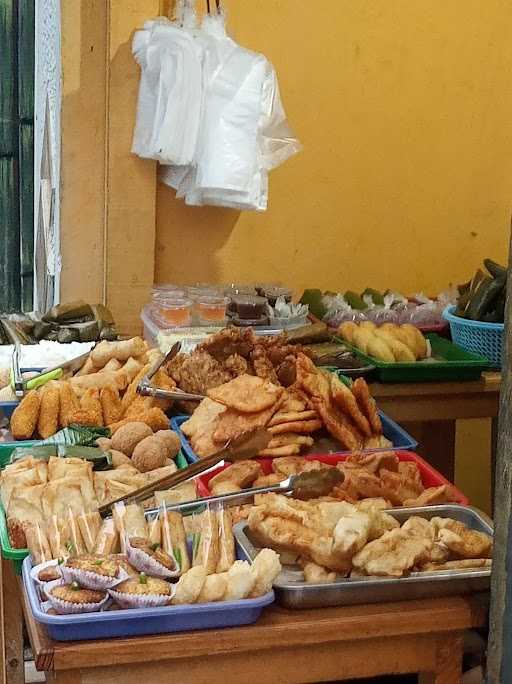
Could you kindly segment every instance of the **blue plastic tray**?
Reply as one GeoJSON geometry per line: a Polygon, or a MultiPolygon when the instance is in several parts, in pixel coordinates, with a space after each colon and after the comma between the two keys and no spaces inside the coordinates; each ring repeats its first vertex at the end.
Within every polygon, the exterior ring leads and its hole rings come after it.
{"type": "MultiPolygon", "coordinates": [[[[250,624],[256,622],[264,607],[274,602],[274,591],[270,592],[261,597],[234,601],[172,606],[143,609],[130,609],[71,615],[49,615],[42,610],[37,586],[30,576],[32,564],[30,555],[24,560],[22,570],[23,579],[32,612],[36,621],[45,625],[50,637],[58,641],[88,640],[115,637],[124,637],[219,628],[250,624]]],[[[245,559],[245,555],[237,543],[237,552],[240,558],[245,559]]]]}
{"type": "MultiPolygon", "coordinates": [[[[379,410],[383,428],[383,435],[392,442],[392,448],[402,450],[415,451],[419,443],[398,424],[385,414],[379,410]]],[[[174,431],[176,431],[180,439],[183,452],[189,463],[198,462],[199,458],[195,453],[191,445],[182,431],[180,426],[191,417],[187,415],[183,415],[171,418],[171,425],[174,431]]],[[[388,447],[384,448],[366,450],[370,452],[386,451],[390,449],[388,447]]],[[[341,450],[333,452],[342,454],[350,452],[341,450]]],[[[325,448],[322,448],[320,453],[325,454],[325,448]]],[[[310,455],[315,451],[307,453],[310,455]]]]}

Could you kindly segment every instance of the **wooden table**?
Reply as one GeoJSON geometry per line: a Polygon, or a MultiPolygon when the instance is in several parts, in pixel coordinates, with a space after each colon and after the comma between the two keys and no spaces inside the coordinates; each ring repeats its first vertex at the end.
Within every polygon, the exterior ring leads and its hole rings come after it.
{"type": "Polygon", "coordinates": [[[204,683],[221,682],[225,684],[257,680],[272,683],[333,681],[398,673],[421,673],[425,684],[459,684],[461,678],[463,635],[465,630],[486,625],[488,595],[412,601],[408,602],[299,611],[290,611],[276,605],[266,609],[257,624],[244,627],[122,639],[64,643],[51,640],[44,629],[33,620],[23,592],[23,606],[37,669],[47,671],[47,680],[59,684],[151,684],[164,681],[204,683]]]}
{"type": "Polygon", "coordinates": [[[487,372],[478,381],[435,383],[371,384],[371,390],[381,409],[402,425],[416,438],[420,445],[417,450],[452,482],[454,478],[456,420],[476,418],[487,418],[493,421],[493,443],[497,432],[497,422],[501,377],[500,373],[487,372]]]}

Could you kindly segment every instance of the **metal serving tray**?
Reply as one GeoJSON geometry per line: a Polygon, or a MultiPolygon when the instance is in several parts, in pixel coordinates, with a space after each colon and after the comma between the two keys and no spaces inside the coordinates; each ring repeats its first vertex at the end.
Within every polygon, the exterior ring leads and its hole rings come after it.
{"type": "MultiPolygon", "coordinates": [[[[457,570],[429,572],[416,572],[401,578],[341,578],[330,584],[314,584],[304,582],[302,570],[296,566],[284,566],[283,570],[274,582],[274,588],[278,602],[287,608],[296,609],[363,604],[428,598],[475,593],[489,590],[491,569],[457,570]]],[[[492,536],[493,532],[492,521],[478,509],[452,504],[426,507],[391,509],[386,511],[402,523],[412,516],[418,516],[428,519],[435,517],[448,517],[461,521],[469,527],[492,536]]],[[[260,549],[250,540],[250,531],[245,520],[234,526],[234,534],[242,550],[251,562],[260,549]]]]}

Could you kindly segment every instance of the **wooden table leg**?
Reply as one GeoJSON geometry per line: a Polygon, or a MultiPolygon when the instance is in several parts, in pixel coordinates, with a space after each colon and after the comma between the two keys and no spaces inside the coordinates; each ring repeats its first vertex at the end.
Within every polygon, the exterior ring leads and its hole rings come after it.
{"type": "Polygon", "coordinates": [[[436,670],[432,673],[422,673],[419,677],[419,684],[460,684],[462,680],[463,638],[461,634],[439,636],[436,661],[436,670]]]}
{"type": "Polygon", "coordinates": [[[417,450],[419,454],[425,458],[429,463],[446,477],[450,482],[454,482],[455,472],[455,441],[456,421],[452,420],[438,420],[440,421],[422,422],[412,422],[404,423],[404,427],[419,443],[417,450]]]}
{"type": "Polygon", "coordinates": [[[2,584],[5,642],[5,662],[6,676],[8,684],[24,684],[23,637],[23,620],[20,595],[12,561],[2,560],[2,584]]]}

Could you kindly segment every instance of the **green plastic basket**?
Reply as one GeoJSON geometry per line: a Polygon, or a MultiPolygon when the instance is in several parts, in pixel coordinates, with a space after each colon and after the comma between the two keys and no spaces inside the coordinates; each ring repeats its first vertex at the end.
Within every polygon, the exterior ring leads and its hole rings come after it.
{"type": "Polygon", "coordinates": [[[408,363],[404,362],[389,363],[381,361],[365,354],[352,345],[345,343],[357,356],[367,363],[376,366],[375,374],[382,383],[423,382],[474,380],[480,378],[482,372],[490,367],[489,361],[484,357],[475,353],[466,351],[446,339],[435,334],[427,334],[426,337],[430,342],[432,350],[432,359],[408,363]]]}
{"type": "MultiPolygon", "coordinates": [[[[15,573],[20,576],[21,574],[23,560],[27,557],[29,553],[28,549],[16,549],[11,547],[8,533],[6,517],[3,507],[0,502],[0,538],[1,554],[4,559],[12,560],[14,565],[15,573]]],[[[181,450],[175,458],[175,462],[178,469],[183,469],[189,466],[181,450]]],[[[38,442],[28,442],[24,443],[20,442],[14,446],[11,446],[11,450],[6,458],[9,458],[12,451],[16,446],[30,445],[38,442]]],[[[9,461],[2,462],[0,468],[3,468],[9,461]]]]}

